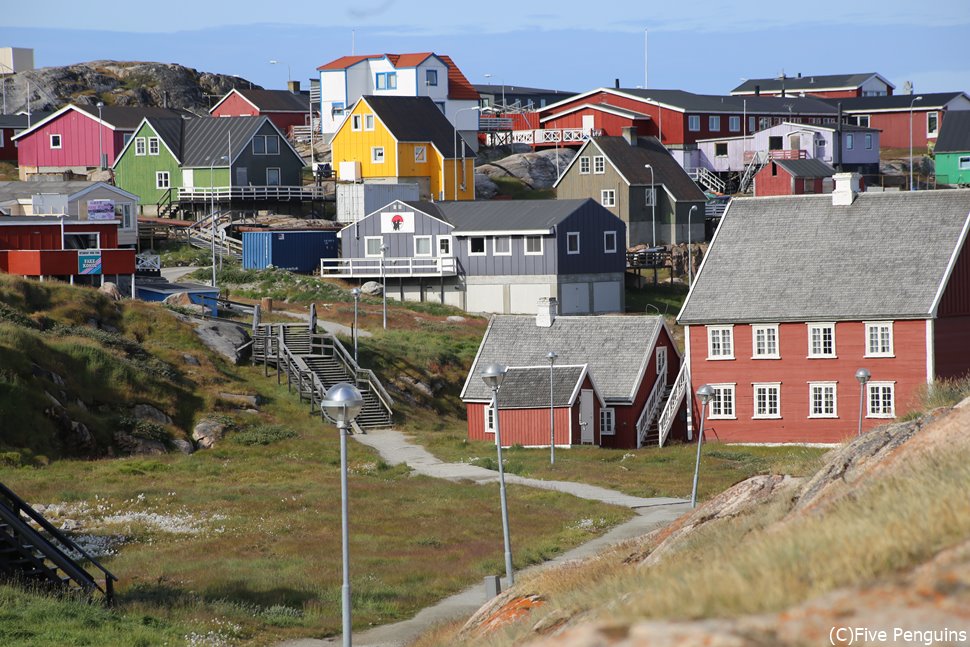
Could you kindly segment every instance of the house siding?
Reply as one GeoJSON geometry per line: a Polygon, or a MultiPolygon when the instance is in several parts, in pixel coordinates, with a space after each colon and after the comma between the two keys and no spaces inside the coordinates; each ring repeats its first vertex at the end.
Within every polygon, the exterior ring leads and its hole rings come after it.
{"type": "Polygon", "coordinates": [[[937,183],[948,185],[963,185],[970,184],[970,169],[961,170],[959,167],[959,159],[962,157],[970,157],[970,150],[958,153],[935,153],[935,174],[937,183]]]}
{"type": "MultiPolygon", "coordinates": [[[[616,221],[608,211],[595,203],[587,201],[557,226],[556,253],[559,260],[558,264],[559,272],[563,274],[578,274],[624,272],[626,265],[625,253],[626,225],[616,221]],[[578,232],[580,241],[579,254],[567,254],[567,240],[569,232],[578,232]],[[616,253],[606,253],[604,245],[604,231],[616,231],[616,253]]],[[[522,255],[522,259],[535,258],[522,255]]]]}
{"type": "Polygon", "coordinates": [[[469,236],[455,235],[455,255],[461,265],[469,276],[554,275],[561,273],[559,268],[558,247],[555,237],[551,235],[543,236],[543,253],[539,255],[525,255],[525,236],[513,235],[511,239],[511,256],[495,256],[494,251],[494,236],[486,236],[485,246],[486,254],[482,256],[469,256],[469,236]]]}
{"type": "MultiPolygon", "coordinates": [[[[364,218],[342,231],[340,245],[343,258],[364,258],[366,254],[366,237],[380,237],[389,248],[386,254],[387,258],[415,257],[414,237],[425,235],[439,236],[452,234],[451,226],[409,206],[397,202],[376,213],[364,218]],[[381,233],[381,214],[397,211],[414,212],[414,233],[391,232],[381,233]]],[[[435,238],[432,242],[432,252],[436,258],[438,254],[437,240],[435,238]]]]}
{"type": "Polygon", "coordinates": [[[934,347],[935,373],[937,378],[950,379],[962,377],[970,373],[970,248],[966,241],[955,264],[941,299],[937,313],[938,317],[934,322],[934,347]]]}
{"type": "Polygon", "coordinates": [[[113,164],[117,153],[123,145],[124,133],[99,125],[95,119],[77,110],[72,109],[65,112],[58,117],[18,141],[18,164],[22,169],[93,168],[99,166],[99,129],[101,133],[100,146],[106,155],[108,167],[113,164]],[[51,149],[50,144],[50,134],[58,134],[62,136],[60,149],[51,149]]]}
{"type": "Polygon", "coordinates": [[[240,95],[233,93],[220,103],[210,114],[215,117],[248,116],[266,116],[285,134],[289,136],[294,125],[304,125],[308,123],[309,112],[289,112],[261,111],[240,95]]]}
{"type": "MultiPolygon", "coordinates": [[[[881,130],[881,146],[888,148],[908,148],[910,143],[909,137],[910,127],[910,110],[902,109],[898,112],[877,112],[855,111],[845,114],[870,114],[869,127],[881,130]]],[[[932,112],[938,112],[938,123],[937,134],[944,117],[944,110],[919,110],[918,102],[913,110],[912,131],[912,140],[914,151],[926,152],[929,142],[936,142],[936,136],[928,137],[927,132],[927,113],[932,112]]]]}
{"type": "MultiPolygon", "coordinates": [[[[501,403],[501,390],[499,396],[499,423],[504,447],[519,445],[527,447],[548,447],[550,434],[549,423],[549,407],[542,407],[523,409],[503,409],[501,403]]],[[[578,396],[573,407],[555,407],[555,436],[557,446],[580,444],[578,419],[580,398],[578,396]],[[570,421],[575,418],[572,436],[570,438],[570,421]]],[[[467,403],[467,409],[469,440],[494,442],[494,433],[485,433],[485,410],[491,405],[483,403],[467,403]]],[[[597,400],[594,404],[594,421],[598,421],[599,404],[597,400]]]]}
{"type": "Polygon", "coordinates": [[[0,160],[7,161],[12,161],[16,162],[18,158],[18,144],[10,139],[19,131],[13,128],[2,128],[0,131],[0,160]]]}
{"type": "Polygon", "coordinates": [[[156,188],[156,172],[165,171],[169,172],[171,186],[176,188],[182,186],[182,173],[178,163],[164,144],[160,142],[158,155],[147,155],[147,138],[159,136],[149,124],[145,123],[135,134],[135,138],[146,137],[146,155],[136,156],[134,142],[124,151],[115,168],[115,179],[118,186],[127,191],[139,196],[142,205],[157,204],[166,192],[156,188]]]}
{"type": "MultiPolygon", "coordinates": [[[[271,122],[267,120],[258,130],[254,136],[276,135],[280,137],[279,153],[275,155],[254,155],[252,138],[246,142],[242,152],[232,161],[233,173],[233,185],[235,185],[235,169],[241,167],[247,168],[248,184],[258,186],[267,185],[266,170],[271,167],[280,168],[280,186],[299,186],[303,184],[302,179],[303,159],[296,155],[271,122]]],[[[208,167],[195,171],[195,183],[199,186],[209,186],[208,173],[208,167]]],[[[230,182],[221,180],[218,175],[213,186],[226,186],[230,182]]],[[[218,172],[226,169],[217,169],[218,172]]]]}

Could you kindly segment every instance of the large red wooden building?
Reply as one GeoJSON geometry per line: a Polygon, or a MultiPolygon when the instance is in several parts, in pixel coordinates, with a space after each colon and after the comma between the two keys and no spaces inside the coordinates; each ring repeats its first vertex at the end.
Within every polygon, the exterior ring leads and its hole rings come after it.
{"type": "Polygon", "coordinates": [[[922,153],[935,144],[940,128],[947,112],[970,110],[970,98],[963,92],[946,92],[909,95],[877,96],[853,98],[839,101],[846,119],[855,124],[880,130],[880,144],[882,148],[909,148],[911,135],[914,152],[922,153]]]}
{"type": "MultiPolygon", "coordinates": [[[[835,190],[831,195],[735,199],[724,216],[677,321],[685,326],[687,366],[690,393],[706,382],[716,391],[707,411],[704,433],[720,441],[770,443],[833,443],[857,433],[861,402],[863,430],[871,429],[911,410],[919,391],[934,380],[961,376],[970,373],[970,251],[966,248],[970,220],[970,190],[858,193],[858,176],[836,174],[835,190]],[[861,367],[871,372],[871,379],[862,387],[854,376],[861,367]]],[[[696,424],[699,404],[691,406],[692,424],[696,424]]]]}

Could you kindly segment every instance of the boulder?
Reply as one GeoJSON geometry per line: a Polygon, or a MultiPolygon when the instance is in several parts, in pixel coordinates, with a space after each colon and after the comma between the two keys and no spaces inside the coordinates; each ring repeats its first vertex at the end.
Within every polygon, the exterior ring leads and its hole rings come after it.
{"type": "Polygon", "coordinates": [[[487,175],[483,173],[476,172],[475,177],[475,182],[476,198],[479,199],[488,200],[494,198],[498,193],[498,187],[494,181],[487,175]]]}
{"type": "Polygon", "coordinates": [[[446,321],[452,323],[461,323],[466,321],[465,317],[458,315],[451,315],[446,318],[446,321]]]}
{"type": "Polygon", "coordinates": [[[190,441],[183,439],[174,439],[171,443],[175,449],[183,454],[188,455],[194,453],[194,447],[190,441]]]}
{"type": "Polygon", "coordinates": [[[250,341],[250,337],[245,327],[237,324],[213,321],[197,321],[195,325],[195,332],[205,346],[237,365],[246,360],[249,355],[249,348],[239,350],[250,341]]]}
{"type": "Polygon", "coordinates": [[[115,444],[124,452],[131,455],[161,455],[167,453],[167,448],[161,441],[137,437],[122,431],[118,431],[114,435],[115,444]]]}
{"type": "Polygon", "coordinates": [[[253,408],[257,408],[260,403],[260,397],[256,395],[241,394],[222,392],[219,395],[220,399],[230,402],[237,405],[244,405],[253,408]]]}
{"type": "Polygon", "coordinates": [[[371,296],[377,296],[381,295],[383,289],[381,283],[374,281],[369,281],[362,284],[360,288],[362,293],[371,296]]]}
{"type": "Polygon", "coordinates": [[[186,365],[195,366],[200,366],[200,363],[198,359],[192,355],[185,353],[187,354],[183,354],[183,361],[186,365]]]}
{"type": "Polygon", "coordinates": [[[207,418],[199,422],[192,431],[192,439],[196,442],[197,448],[204,449],[210,448],[223,438],[225,433],[226,425],[218,420],[207,418]]]}
{"type": "Polygon", "coordinates": [[[172,424],[172,418],[152,405],[144,404],[136,404],[132,409],[132,415],[139,420],[148,420],[162,424],[172,424]]]}
{"type": "Polygon", "coordinates": [[[116,284],[112,282],[106,282],[99,287],[98,291],[114,301],[119,301],[124,298],[116,284]]]}
{"type": "Polygon", "coordinates": [[[532,152],[512,155],[501,160],[481,166],[476,169],[476,174],[481,174],[490,178],[496,176],[509,175],[517,178],[531,188],[538,190],[551,188],[556,181],[575,156],[575,152],[570,149],[551,149],[538,152],[532,152]]]}

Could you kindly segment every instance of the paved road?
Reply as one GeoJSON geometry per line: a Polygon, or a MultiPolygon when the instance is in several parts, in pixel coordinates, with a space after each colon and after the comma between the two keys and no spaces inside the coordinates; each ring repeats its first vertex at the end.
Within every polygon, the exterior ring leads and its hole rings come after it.
{"type": "Polygon", "coordinates": [[[161,269],[161,276],[170,282],[176,283],[185,276],[200,268],[197,266],[185,266],[183,267],[177,266],[175,267],[165,267],[161,269]]]}
{"type": "MultiPolygon", "coordinates": [[[[590,556],[613,544],[648,533],[671,522],[689,509],[689,503],[681,499],[636,497],[595,486],[563,481],[549,481],[506,475],[507,483],[565,492],[579,497],[632,508],[638,515],[607,533],[543,564],[531,567],[528,571],[590,556]]],[[[484,583],[480,583],[419,612],[411,619],[374,628],[354,635],[353,642],[357,647],[403,647],[433,625],[469,616],[486,602],[484,583]]],[[[497,472],[468,464],[442,462],[423,448],[409,441],[400,431],[376,431],[363,435],[355,435],[353,439],[376,449],[385,461],[393,465],[405,463],[419,474],[455,481],[492,482],[499,480],[497,472]]],[[[342,644],[341,636],[326,639],[299,639],[281,643],[276,647],[330,647],[342,644]]]]}

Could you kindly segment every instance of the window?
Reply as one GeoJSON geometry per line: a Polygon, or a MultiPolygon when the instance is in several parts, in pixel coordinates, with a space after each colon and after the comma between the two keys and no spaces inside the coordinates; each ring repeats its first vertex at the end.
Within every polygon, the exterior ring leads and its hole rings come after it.
{"type": "Polygon", "coordinates": [[[718,157],[726,157],[728,154],[728,146],[727,142],[716,142],[715,145],[715,155],[718,157]]]}
{"type": "Polygon", "coordinates": [[[432,236],[414,236],[414,255],[417,257],[428,257],[432,256],[432,236]]]}
{"type": "Polygon", "coordinates": [[[381,90],[393,90],[397,88],[396,72],[388,72],[384,73],[376,73],[376,89],[381,90]]]}
{"type": "Polygon", "coordinates": [[[870,115],[855,115],[854,119],[850,119],[850,122],[862,127],[870,127],[870,115]]]}
{"type": "Polygon", "coordinates": [[[446,107],[445,102],[443,102],[435,101],[434,103],[438,108],[442,114],[446,114],[446,107]]]}
{"type": "Polygon", "coordinates": [[[486,254],[485,243],[485,238],[480,236],[476,237],[471,237],[468,239],[469,243],[469,256],[483,256],[486,254]]]}
{"type": "Polygon", "coordinates": [[[616,203],[615,202],[615,191],[611,189],[607,190],[601,190],[601,205],[605,207],[614,207],[616,203]]]}
{"type": "Polygon", "coordinates": [[[371,159],[372,163],[377,164],[382,164],[384,161],[384,147],[371,147],[371,159]]]}
{"type": "Polygon", "coordinates": [[[809,409],[809,418],[837,418],[837,385],[833,382],[817,382],[815,383],[809,383],[810,396],[809,409]]]}
{"type": "Polygon", "coordinates": [[[593,159],[593,170],[594,174],[605,174],[605,158],[602,156],[595,156],[593,159]]]}
{"type": "Polygon", "coordinates": [[[159,155],[159,139],[156,137],[152,137],[148,139],[148,154],[155,156],[159,155]]]}
{"type": "Polygon", "coordinates": [[[689,131],[696,132],[700,130],[700,115],[688,115],[688,127],[689,131]]]}
{"type": "Polygon", "coordinates": [[[497,236],[493,238],[493,254],[497,256],[510,256],[512,252],[511,249],[511,236],[497,236]]]}
{"type": "Polygon", "coordinates": [[[362,116],[358,114],[354,114],[356,115],[352,115],[351,121],[351,125],[352,131],[362,131],[362,116]]]}
{"type": "Polygon", "coordinates": [[[124,133],[123,136],[123,146],[127,146],[127,145],[131,139],[132,139],[133,135],[132,133],[124,133]]]}
{"type": "Polygon", "coordinates": [[[156,189],[166,189],[170,188],[170,176],[169,172],[165,171],[157,171],[156,174],[156,189]]]}
{"type": "Polygon", "coordinates": [[[253,155],[278,155],[280,143],[278,135],[256,135],[253,139],[253,155]]]}
{"type": "Polygon", "coordinates": [[[339,116],[343,116],[345,113],[345,102],[333,102],[332,104],[331,111],[332,117],[339,116]]]}
{"type": "Polygon", "coordinates": [[[815,184],[816,180],[813,178],[807,178],[802,180],[802,186],[804,194],[810,194],[815,193],[815,184]]]}
{"type": "Polygon", "coordinates": [[[754,132],[755,130],[755,117],[751,116],[753,117],[748,117],[748,122],[747,131],[750,132],[754,132]]]}
{"type": "Polygon", "coordinates": [[[667,346],[658,346],[656,350],[656,371],[657,375],[664,374],[667,370],[667,346]]]}
{"type": "Polygon", "coordinates": [[[783,136],[769,136],[769,144],[768,146],[769,150],[782,150],[784,146],[783,143],[783,136]]]}
{"type": "Polygon", "coordinates": [[[771,119],[768,117],[758,117],[758,130],[762,130],[771,127],[771,119]]]}
{"type": "Polygon", "coordinates": [[[655,202],[656,191],[654,187],[648,187],[645,191],[645,206],[654,206],[655,202]]]}
{"type": "Polygon", "coordinates": [[[381,257],[381,248],[383,244],[383,238],[379,236],[372,237],[365,237],[365,257],[381,257]]]}
{"type": "Polygon", "coordinates": [[[541,255],[543,252],[543,240],[541,236],[535,235],[533,236],[525,236],[525,244],[524,255],[541,255]]]}
{"type": "Polygon", "coordinates": [[[708,326],[708,359],[734,359],[733,348],[733,326],[708,326]]]}
{"type": "Polygon", "coordinates": [[[893,338],[893,327],[892,322],[865,322],[866,348],[865,357],[894,357],[893,338]]]}
{"type": "Polygon", "coordinates": [[[735,419],[735,384],[710,384],[714,391],[714,395],[709,402],[709,419],[735,419]]]}
{"type": "Polygon", "coordinates": [[[580,157],[580,164],[579,166],[580,170],[580,174],[590,174],[590,158],[586,156],[580,157]]]}
{"type": "Polygon", "coordinates": [[[752,325],[752,355],[753,359],[776,359],[780,358],[778,346],[778,325],[770,324],[772,325],[752,325]]]}
{"type": "Polygon", "coordinates": [[[753,384],[753,392],[754,399],[753,418],[780,418],[780,383],[768,383],[766,384],[753,384]]]}
{"type": "Polygon", "coordinates": [[[268,167],[266,170],[266,186],[280,186],[281,182],[281,172],[280,168],[276,167],[268,167]]]}
{"type": "Polygon", "coordinates": [[[732,132],[740,132],[741,128],[741,117],[737,116],[729,116],[729,130],[732,132]]]}
{"type": "Polygon", "coordinates": [[[438,86],[438,71],[434,69],[426,70],[426,84],[429,86],[438,86]]]}
{"type": "Polygon", "coordinates": [[[375,128],[375,116],[372,114],[364,115],[364,131],[373,131],[375,128]]]}
{"type": "Polygon", "coordinates": [[[809,339],[808,352],[808,358],[832,358],[836,357],[835,348],[835,323],[825,323],[823,324],[808,324],[808,335],[809,339]]]}
{"type": "Polygon", "coordinates": [[[439,256],[444,257],[451,257],[452,255],[451,249],[452,243],[451,236],[438,236],[438,252],[439,256]]]}
{"type": "Polygon", "coordinates": [[[261,136],[255,136],[252,143],[253,145],[253,155],[266,155],[265,146],[265,139],[261,136]]]}
{"type": "Polygon", "coordinates": [[[936,136],[938,129],[938,112],[927,112],[927,136],[936,136]]]}
{"type": "Polygon", "coordinates": [[[716,116],[712,115],[713,116],[709,116],[709,130],[713,132],[717,132],[721,130],[720,120],[720,116],[716,116]]]}
{"type": "Polygon", "coordinates": [[[580,236],[579,232],[567,232],[567,254],[580,254],[580,236]]]}
{"type": "Polygon", "coordinates": [[[146,155],[146,137],[135,137],[135,156],[142,156],[146,155]]]}
{"type": "Polygon", "coordinates": [[[615,410],[612,408],[602,408],[600,411],[600,435],[615,435],[615,410]]]}
{"type": "Polygon", "coordinates": [[[872,135],[867,133],[866,135],[865,133],[865,147],[868,151],[872,149],[872,135]]]}
{"type": "Polygon", "coordinates": [[[604,231],[604,253],[617,253],[617,231],[604,231]]]}
{"type": "Polygon", "coordinates": [[[426,150],[426,146],[422,145],[416,145],[414,148],[414,163],[424,163],[427,161],[426,150]]]}
{"type": "Polygon", "coordinates": [[[495,433],[495,425],[494,412],[493,408],[488,404],[484,409],[484,429],[485,433],[495,433]]]}
{"type": "Polygon", "coordinates": [[[894,403],[894,382],[869,382],[867,385],[867,417],[874,418],[891,418],[895,417],[894,403]]]}
{"type": "Polygon", "coordinates": [[[958,166],[959,170],[970,170],[970,156],[961,156],[958,160],[958,166]]]}
{"type": "Polygon", "coordinates": [[[845,135],[845,142],[847,150],[852,150],[854,147],[854,136],[851,132],[845,135]]]}
{"type": "Polygon", "coordinates": [[[124,203],[116,206],[116,213],[117,215],[120,207],[122,224],[122,228],[127,229],[133,228],[132,207],[131,203],[124,203]]]}

